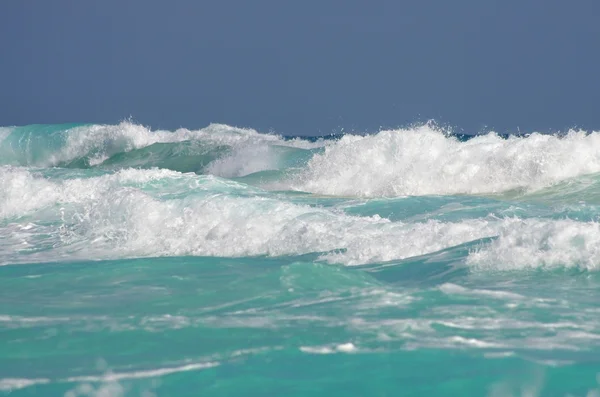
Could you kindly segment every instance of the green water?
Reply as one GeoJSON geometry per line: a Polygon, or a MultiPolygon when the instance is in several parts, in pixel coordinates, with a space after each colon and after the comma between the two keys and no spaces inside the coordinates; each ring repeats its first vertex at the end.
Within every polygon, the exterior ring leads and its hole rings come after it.
{"type": "Polygon", "coordinates": [[[600,155],[595,134],[557,137],[504,138],[493,136],[459,140],[434,131],[399,131],[394,134],[315,141],[287,139],[219,125],[198,131],[155,132],[125,122],[117,126],[37,126],[0,129],[0,350],[0,394],[19,396],[600,396],[600,231],[599,218],[600,155]]]}

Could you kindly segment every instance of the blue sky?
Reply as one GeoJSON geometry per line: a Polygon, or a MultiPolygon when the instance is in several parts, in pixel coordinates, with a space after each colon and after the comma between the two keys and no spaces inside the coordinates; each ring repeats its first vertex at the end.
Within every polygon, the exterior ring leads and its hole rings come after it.
{"type": "Polygon", "coordinates": [[[600,1],[584,0],[487,1],[483,0],[391,1],[172,0],[112,0],[90,1],[3,0],[0,5],[0,125],[76,122],[114,123],[128,117],[154,128],[200,128],[214,121],[293,135],[312,135],[351,130],[365,132],[433,119],[469,134],[490,128],[500,132],[563,130],[572,126],[600,130],[600,22],[600,1]]]}

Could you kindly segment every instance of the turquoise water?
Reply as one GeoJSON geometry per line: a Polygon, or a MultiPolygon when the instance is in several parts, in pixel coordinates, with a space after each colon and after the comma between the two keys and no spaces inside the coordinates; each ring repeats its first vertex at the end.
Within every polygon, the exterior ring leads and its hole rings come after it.
{"type": "Polygon", "coordinates": [[[600,396],[600,305],[600,134],[573,131],[557,136],[502,137],[492,134],[469,139],[451,136],[429,125],[368,135],[315,139],[285,138],[217,124],[201,130],[154,131],[125,121],[118,125],[48,125],[0,128],[0,386],[0,394],[24,396],[600,396]]]}

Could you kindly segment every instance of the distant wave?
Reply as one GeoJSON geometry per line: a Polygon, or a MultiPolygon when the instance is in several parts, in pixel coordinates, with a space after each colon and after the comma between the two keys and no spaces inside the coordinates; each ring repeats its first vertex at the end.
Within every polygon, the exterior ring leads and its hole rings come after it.
{"type": "Polygon", "coordinates": [[[117,168],[136,167],[143,168],[160,167],[185,172],[211,173],[226,176],[239,176],[258,171],[278,168],[278,157],[287,153],[292,149],[304,150],[323,147],[325,140],[288,139],[272,134],[261,134],[253,130],[238,128],[220,124],[213,124],[201,130],[152,131],[142,126],[127,121],[116,125],[36,125],[20,127],[3,127],[0,131],[0,163],[7,165],[34,166],[42,167],[55,166],[71,168],[85,168],[96,167],[117,168]],[[208,170],[204,168],[214,162],[208,170]]]}
{"type": "Polygon", "coordinates": [[[333,145],[327,146],[323,154],[316,154],[309,162],[297,186],[303,190],[322,194],[369,197],[389,197],[409,195],[462,194],[481,194],[498,193],[518,189],[529,191],[549,186],[559,181],[587,174],[600,172],[600,134],[571,131],[563,136],[535,134],[525,137],[512,137],[504,138],[492,133],[463,141],[439,131],[425,126],[411,130],[386,131],[366,137],[345,136],[333,145]]]}
{"type": "Polygon", "coordinates": [[[0,164],[24,166],[109,169],[136,168],[148,169],[153,167],[233,178],[246,176],[266,171],[285,171],[264,187],[283,190],[295,190],[333,196],[378,197],[461,194],[492,194],[518,190],[525,192],[535,191],[575,177],[600,172],[600,132],[570,131],[560,135],[533,134],[526,136],[501,136],[494,133],[470,138],[452,135],[434,126],[424,125],[408,129],[383,131],[370,135],[346,135],[331,139],[286,138],[272,134],[262,134],[254,130],[214,124],[200,130],[152,131],[140,125],[123,122],[117,125],[39,125],[20,127],[5,127],[0,130],[0,164]]]}

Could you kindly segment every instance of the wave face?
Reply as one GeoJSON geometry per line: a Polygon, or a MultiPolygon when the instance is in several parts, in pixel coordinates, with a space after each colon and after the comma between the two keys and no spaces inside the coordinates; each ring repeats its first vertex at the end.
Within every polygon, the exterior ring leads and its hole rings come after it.
{"type": "Polygon", "coordinates": [[[310,142],[299,139],[286,140],[274,135],[262,134],[250,129],[243,129],[217,124],[195,131],[180,129],[176,131],[151,131],[145,127],[128,122],[123,122],[118,125],[66,125],[48,126],[44,125],[23,127],[5,128],[0,132],[0,163],[6,165],[44,167],[87,168],[95,167],[124,168],[128,167],[143,168],[159,167],[185,172],[202,172],[207,164],[212,164],[209,172],[226,176],[238,176],[242,174],[278,168],[278,157],[287,153],[278,148],[305,150],[322,146],[320,142],[310,142]]]}
{"type": "Polygon", "coordinates": [[[556,135],[501,136],[494,133],[472,137],[456,136],[432,125],[360,135],[315,138],[287,137],[217,124],[198,130],[156,131],[127,121],[116,125],[41,125],[0,128],[0,303],[0,391],[30,395],[184,395],[193,389],[212,395],[310,395],[397,395],[400,385],[407,395],[516,395],[515,390],[534,396],[551,389],[559,395],[588,395],[598,393],[595,365],[600,352],[600,325],[597,306],[600,285],[600,132],[569,131],[556,135]],[[450,382],[422,374],[444,374],[450,382]],[[101,357],[101,363],[89,362],[89,357],[101,357]],[[523,377],[513,378],[516,367],[523,377]]]}

